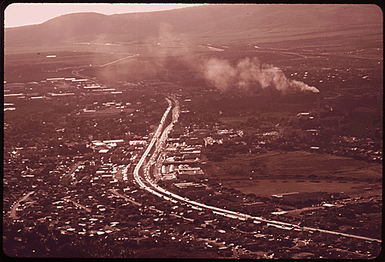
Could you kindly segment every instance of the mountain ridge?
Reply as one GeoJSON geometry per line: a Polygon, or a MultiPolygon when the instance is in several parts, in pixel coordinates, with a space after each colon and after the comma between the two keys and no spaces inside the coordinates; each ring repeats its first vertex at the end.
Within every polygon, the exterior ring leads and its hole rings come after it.
{"type": "Polygon", "coordinates": [[[94,42],[127,43],[134,41],[144,41],[161,37],[165,30],[178,36],[186,36],[187,40],[198,41],[221,41],[225,44],[237,42],[241,39],[248,41],[258,40],[263,41],[273,41],[278,38],[282,39],[286,37],[293,38],[297,35],[309,33],[315,35],[319,32],[340,32],[342,37],[355,27],[361,27],[361,31],[365,31],[363,27],[375,29],[382,36],[383,19],[381,9],[374,5],[301,5],[245,4],[239,5],[231,4],[221,5],[212,4],[162,11],[107,15],[91,12],[73,13],[60,16],[39,24],[5,29],[5,48],[14,47],[70,45],[80,42],[94,42]]]}

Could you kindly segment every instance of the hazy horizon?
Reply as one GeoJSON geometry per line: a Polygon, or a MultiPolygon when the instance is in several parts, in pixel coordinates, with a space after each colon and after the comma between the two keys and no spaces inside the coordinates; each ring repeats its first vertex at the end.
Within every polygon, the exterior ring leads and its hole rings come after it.
{"type": "Polygon", "coordinates": [[[31,25],[40,24],[59,16],[72,13],[93,12],[109,15],[117,14],[141,12],[152,12],[183,8],[198,5],[196,4],[128,4],[124,3],[100,4],[96,3],[88,4],[84,3],[80,4],[76,3],[65,4],[57,3],[12,3],[5,8],[4,13],[4,28],[10,28],[31,25]]]}

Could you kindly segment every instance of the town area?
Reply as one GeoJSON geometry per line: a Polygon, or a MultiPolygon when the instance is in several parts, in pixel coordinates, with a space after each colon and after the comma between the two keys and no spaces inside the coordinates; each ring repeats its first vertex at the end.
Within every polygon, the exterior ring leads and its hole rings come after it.
{"type": "Polygon", "coordinates": [[[225,101],[245,99],[247,105],[250,98],[221,97],[218,91],[213,89],[181,89],[174,93],[175,85],[155,79],[133,83],[121,82],[112,87],[88,78],[48,78],[39,82],[5,83],[4,98],[3,248],[5,254],[11,257],[68,257],[159,258],[163,257],[186,258],[225,258],[334,259],[338,258],[365,259],[377,257],[381,251],[382,227],[382,125],[365,127],[359,135],[349,132],[352,120],[378,116],[364,107],[346,112],[331,109],[341,93],[321,98],[307,94],[314,102],[311,108],[305,108],[289,115],[247,114],[248,108],[213,108],[225,101]],[[311,160],[328,167],[313,166],[311,160]],[[283,158],[295,161],[285,165],[283,158]]]}

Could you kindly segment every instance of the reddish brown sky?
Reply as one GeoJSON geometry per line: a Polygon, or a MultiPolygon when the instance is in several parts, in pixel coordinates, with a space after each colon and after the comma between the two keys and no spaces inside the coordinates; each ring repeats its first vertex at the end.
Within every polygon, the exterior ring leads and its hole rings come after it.
{"type": "Polygon", "coordinates": [[[106,15],[118,13],[141,12],[157,11],[192,6],[187,4],[113,4],[74,4],[76,3],[68,4],[46,4],[48,3],[31,4],[15,3],[8,6],[5,10],[5,27],[11,27],[42,23],[52,18],[65,14],[79,12],[96,12],[106,14],[106,15]]]}

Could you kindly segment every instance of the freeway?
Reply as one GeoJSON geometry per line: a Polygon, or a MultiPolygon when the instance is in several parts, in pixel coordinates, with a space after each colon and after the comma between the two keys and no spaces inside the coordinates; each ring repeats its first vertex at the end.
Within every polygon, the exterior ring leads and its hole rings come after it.
{"type": "Polygon", "coordinates": [[[359,239],[367,241],[377,242],[381,243],[382,241],[378,239],[371,238],[350,234],[343,233],[327,230],[309,227],[300,227],[299,225],[278,221],[265,219],[265,218],[250,215],[200,203],[181,196],[167,190],[159,186],[151,179],[150,174],[151,166],[155,165],[157,157],[164,146],[169,133],[178,119],[179,115],[179,103],[175,97],[170,96],[166,99],[169,105],[164,114],[156,131],[153,136],[149,145],[136,166],[134,172],[133,172],[135,180],[141,188],[161,198],[174,203],[185,203],[190,207],[194,209],[201,210],[205,209],[210,210],[214,213],[220,215],[235,219],[244,220],[253,220],[254,223],[265,223],[266,225],[286,230],[292,230],[314,232],[318,232],[347,237],[359,239]],[[173,101],[175,105],[172,111],[172,119],[170,124],[163,130],[167,116],[171,110],[173,101]],[[155,149],[146,165],[144,163],[154,146],[156,144],[155,149]],[[140,171],[143,165],[143,177],[140,176],[140,171]]]}

